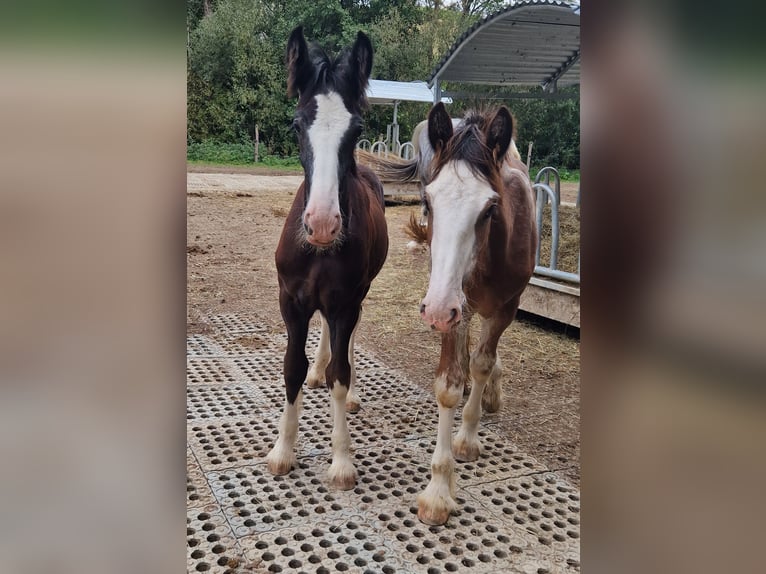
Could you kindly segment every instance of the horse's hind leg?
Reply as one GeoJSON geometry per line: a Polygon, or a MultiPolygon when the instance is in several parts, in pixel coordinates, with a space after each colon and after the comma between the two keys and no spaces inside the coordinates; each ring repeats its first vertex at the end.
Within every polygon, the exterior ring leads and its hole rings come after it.
{"type": "Polygon", "coordinates": [[[294,449],[297,436],[298,424],[302,401],[302,393],[301,388],[304,381],[308,367],[308,361],[305,354],[305,344],[308,332],[308,326],[310,315],[305,313],[284,294],[280,292],[280,303],[282,314],[286,324],[288,333],[288,343],[284,361],[284,376],[286,395],[286,401],[279,425],[279,435],[275,445],[266,457],[268,467],[271,474],[282,475],[288,473],[296,461],[294,449]]]}
{"type": "MultiPolygon", "coordinates": [[[[494,413],[499,411],[503,404],[502,375],[502,367],[499,359],[497,357],[482,397],[482,406],[487,413],[494,413]]],[[[498,319],[497,329],[501,329],[497,337],[499,338],[512,322],[517,314],[520,299],[517,297],[507,304],[502,313],[498,319]]],[[[497,341],[493,344],[496,353],[497,341]]]]}
{"type": "Polygon", "coordinates": [[[325,372],[331,358],[330,341],[330,333],[327,321],[323,315],[319,313],[321,320],[321,331],[320,340],[314,356],[314,361],[309,370],[306,380],[306,384],[308,388],[320,388],[326,386],[325,377],[325,372]]]}
{"type": "Polygon", "coordinates": [[[357,306],[339,316],[330,318],[329,322],[331,339],[332,357],[327,369],[327,380],[332,399],[331,404],[331,410],[333,417],[332,446],[332,462],[327,474],[332,485],[342,490],[348,490],[354,487],[356,483],[357,474],[350,455],[350,435],[347,424],[346,409],[347,399],[351,382],[351,367],[349,360],[350,340],[359,318],[359,307],[357,306]]]}
{"type": "Polygon", "coordinates": [[[480,340],[470,359],[470,368],[473,384],[470,395],[463,409],[462,424],[453,442],[453,454],[457,460],[466,462],[476,460],[481,452],[481,445],[478,438],[478,429],[483,407],[489,412],[496,412],[502,404],[502,388],[500,379],[502,372],[496,353],[499,338],[512,321],[518,306],[518,299],[515,303],[510,304],[493,316],[482,321],[480,340]]]}
{"type": "MultiPolygon", "coordinates": [[[[322,327],[319,344],[317,346],[314,357],[314,361],[310,368],[306,379],[306,383],[309,388],[317,388],[326,386],[326,370],[331,358],[330,337],[330,331],[328,323],[324,316],[319,313],[321,319],[322,327]]],[[[354,345],[356,332],[361,319],[361,310],[360,316],[352,334],[349,345],[349,354],[348,358],[351,371],[351,376],[349,389],[346,401],[346,410],[350,413],[357,413],[360,409],[360,401],[356,391],[356,374],[354,356],[354,345]]]]}
{"type": "Polygon", "coordinates": [[[359,317],[350,338],[349,344],[348,359],[350,367],[350,381],[349,390],[347,395],[345,408],[348,413],[357,413],[360,409],[360,400],[356,391],[356,374],[354,354],[355,337],[361,320],[362,312],[362,308],[360,309],[359,317]]]}

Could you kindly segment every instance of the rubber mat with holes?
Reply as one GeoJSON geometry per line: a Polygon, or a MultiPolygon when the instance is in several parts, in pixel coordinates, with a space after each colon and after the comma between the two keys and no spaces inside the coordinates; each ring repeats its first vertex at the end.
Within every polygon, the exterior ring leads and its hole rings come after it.
{"type": "MultiPolygon", "coordinates": [[[[348,417],[353,453],[360,480],[352,491],[334,491],[324,477],[330,461],[331,425],[327,390],[306,388],[297,446],[298,464],[287,476],[275,477],[268,472],[264,458],[276,440],[284,396],[281,368],[286,335],[270,333],[254,319],[234,314],[211,317],[212,333],[187,337],[187,571],[227,574],[254,572],[299,572],[323,574],[334,572],[435,574],[445,572],[495,573],[510,572],[537,574],[579,571],[579,491],[486,426],[479,432],[484,452],[477,462],[456,464],[459,509],[444,526],[426,526],[417,520],[416,498],[430,480],[430,461],[435,443],[437,409],[433,397],[362,350],[356,349],[357,379],[363,410],[348,417]]],[[[318,332],[312,332],[306,347],[310,358],[318,342],[318,332]]]]}

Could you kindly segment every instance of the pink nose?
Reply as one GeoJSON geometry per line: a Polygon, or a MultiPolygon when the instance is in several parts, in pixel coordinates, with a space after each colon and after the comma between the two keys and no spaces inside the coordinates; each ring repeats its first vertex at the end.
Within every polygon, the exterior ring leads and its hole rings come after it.
{"type": "Polygon", "coordinates": [[[306,212],[303,219],[305,229],[307,233],[307,239],[311,244],[319,246],[326,246],[334,242],[340,233],[341,225],[341,217],[339,213],[327,214],[319,214],[306,212]]]}
{"type": "Polygon", "coordinates": [[[460,322],[462,318],[462,312],[459,305],[438,306],[436,305],[427,305],[423,301],[420,308],[421,318],[429,325],[432,330],[436,330],[443,333],[447,332],[460,322]]]}

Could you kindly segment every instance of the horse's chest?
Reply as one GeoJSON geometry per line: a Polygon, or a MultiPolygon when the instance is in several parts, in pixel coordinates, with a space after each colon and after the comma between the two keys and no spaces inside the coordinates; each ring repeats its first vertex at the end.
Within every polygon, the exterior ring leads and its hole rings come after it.
{"type": "Polygon", "coordinates": [[[501,283],[497,278],[475,277],[469,284],[470,286],[465,289],[465,293],[468,305],[472,310],[483,316],[491,315],[507,298],[501,283]]]}
{"type": "Polygon", "coordinates": [[[340,257],[336,255],[319,255],[303,261],[299,264],[280,271],[283,282],[289,293],[304,306],[315,308],[324,307],[335,301],[341,302],[355,297],[358,291],[362,290],[364,281],[363,272],[364,266],[359,264],[351,264],[344,258],[340,257]]]}

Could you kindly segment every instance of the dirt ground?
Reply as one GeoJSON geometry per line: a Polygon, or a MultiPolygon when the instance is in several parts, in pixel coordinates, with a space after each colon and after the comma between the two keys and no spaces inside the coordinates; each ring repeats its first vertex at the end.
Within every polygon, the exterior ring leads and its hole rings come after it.
{"type": "MultiPolygon", "coordinates": [[[[215,170],[194,166],[189,170],[187,191],[187,332],[196,333],[208,331],[207,317],[222,313],[242,313],[263,321],[276,333],[284,330],[278,307],[278,288],[273,256],[285,217],[293,199],[300,176],[285,177],[276,186],[272,177],[251,177],[247,180],[210,176],[215,170]]],[[[521,319],[514,322],[501,340],[498,354],[504,369],[505,404],[501,412],[482,418],[484,423],[578,486],[580,481],[579,424],[579,340],[563,333],[542,327],[528,320],[521,319]]],[[[439,338],[420,321],[417,307],[427,288],[428,262],[426,253],[412,255],[404,248],[408,241],[402,227],[418,206],[397,204],[386,209],[390,242],[388,259],[369,292],[357,338],[358,344],[389,366],[407,374],[412,381],[430,390],[439,354],[439,338]]],[[[227,172],[242,176],[246,171],[232,170],[227,172]]],[[[475,318],[473,332],[478,332],[478,322],[475,318]]]]}

